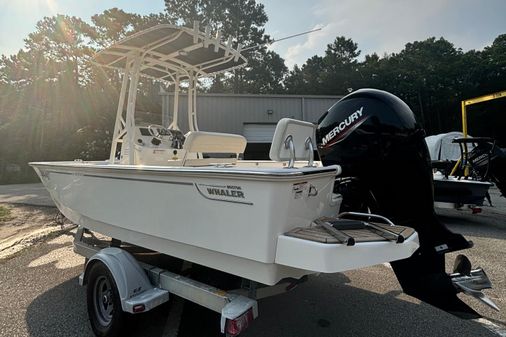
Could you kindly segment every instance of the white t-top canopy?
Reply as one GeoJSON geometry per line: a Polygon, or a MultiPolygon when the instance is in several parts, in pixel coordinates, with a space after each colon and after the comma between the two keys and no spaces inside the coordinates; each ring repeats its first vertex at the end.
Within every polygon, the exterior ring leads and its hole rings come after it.
{"type": "Polygon", "coordinates": [[[185,89],[187,93],[187,106],[186,112],[188,120],[189,131],[198,131],[197,116],[197,82],[199,78],[245,66],[247,62],[246,58],[241,54],[241,46],[232,47],[232,38],[228,38],[227,43],[221,42],[221,35],[219,31],[211,37],[210,28],[206,27],[205,32],[201,32],[199,28],[199,22],[195,21],[193,28],[183,27],[166,24],[157,25],[131,35],[126,38],[99,52],[94,57],[94,63],[106,67],[121,70],[124,74],[121,87],[110,155],[110,161],[115,163],[118,144],[121,144],[121,158],[127,158],[130,165],[135,162],[135,155],[134,148],[136,144],[134,139],[136,95],[140,76],[147,77],[174,84],[174,106],[171,123],[164,126],[171,130],[180,130],[178,124],[180,83],[184,81],[188,83],[185,89]],[[126,112],[124,108],[126,102],[126,112]]]}
{"type": "Polygon", "coordinates": [[[123,70],[127,68],[128,64],[127,60],[137,57],[142,58],[139,75],[169,82],[189,80],[193,73],[197,78],[222,72],[246,65],[246,59],[240,52],[242,47],[238,45],[236,49],[232,48],[232,37],[225,43],[221,41],[221,33],[211,36],[209,26],[204,33],[200,31],[198,22],[194,22],[194,28],[183,27],[165,24],[155,26],[131,35],[96,54],[94,58],[95,63],[102,66],[123,70]]]}

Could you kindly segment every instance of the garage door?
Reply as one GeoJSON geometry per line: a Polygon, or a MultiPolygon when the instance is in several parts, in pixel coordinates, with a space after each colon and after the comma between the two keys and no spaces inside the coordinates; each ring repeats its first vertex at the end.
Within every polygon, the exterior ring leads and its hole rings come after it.
{"type": "Polygon", "coordinates": [[[245,123],[244,128],[243,134],[249,143],[271,143],[274,133],[277,124],[265,124],[245,123]]]}

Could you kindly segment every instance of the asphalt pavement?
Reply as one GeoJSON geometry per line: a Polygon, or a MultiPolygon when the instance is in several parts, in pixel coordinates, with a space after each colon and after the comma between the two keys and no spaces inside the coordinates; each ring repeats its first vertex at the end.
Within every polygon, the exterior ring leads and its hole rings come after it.
{"type": "MultiPolygon", "coordinates": [[[[465,321],[416,300],[402,293],[390,268],[380,265],[341,274],[320,276],[300,286],[291,292],[262,300],[259,304],[259,317],[243,336],[457,336],[498,336],[476,321],[465,321]]],[[[84,259],[72,252],[71,235],[66,234],[26,250],[14,258],[0,263],[0,285],[3,295],[0,304],[0,336],[93,336],[89,326],[86,310],[85,289],[79,286],[77,278],[82,269],[84,259]]],[[[155,336],[165,337],[166,326],[172,309],[170,305],[165,305],[151,313],[137,317],[128,329],[130,336],[155,336]]],[[[192,315],[183,317],[181,336],[191,335],[186,330],[190,324],[193,336],[218,336],[218,316],[203,310],[192,310],[192,315]]],[[[480,309],[485,309],[480,304],[474,304],[480,309]]]]}
{"type": "MultiPolygon", "coordinates": [[[[462,233],[475,243],[475,247],[465,252],[474,264],[485,268],[494,285],[494,289],[484,291],[504,311],[496,312],[470,297],[463,295],[459,296],[485,317],[481,321],[463,320],[403,294],[393,272],[388,265],[380,265],[347,272],[316,277],[289,292],[259,301],[259,316],[242,336],[463,336],[506,336],[506,262],[506,222],[502,206],[486,208],[482,214],[472,215],[468,212],[449,210],[437,210],[440,217],[453,230],[462,233]]],[[[72,252],[72,232],[49,239],[21,252],[9,259],[0,261],[0,287],[2,294],[0,305],[0,336],[93,336],[87,317],[85,288],[78,286],[78,276],[82,270],[84,259],[72,252]]],[[[173,300],[153,311],[131,319],[128,329],[129,336],[142,336],[169,337],[175,332],[168,328],[176,310],[173,300]]],[[[184,303],[179,336],[217,336],[219,324],[217,314],[184,303]]],[[[453,254],[448,259],[448,268],[452,265],[453,254]]],[[[22,195],[19,199],[27,201],[22,195]]],[[[0,195],[4,193],[0,187],[0,195]]]]}

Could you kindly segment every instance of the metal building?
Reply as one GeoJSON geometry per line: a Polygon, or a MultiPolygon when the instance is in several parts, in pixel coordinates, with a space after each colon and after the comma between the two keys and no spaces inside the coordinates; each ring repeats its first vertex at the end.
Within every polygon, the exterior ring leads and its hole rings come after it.
{"type": "MultiPolygon", "coordinates": [[[[248,146],[245,153],[245,158],[266,158],[272,137],[277,123],[280,119],[285,117],[314,122],[331,106],[343,96],[292,95],[263,95],[241,94],[198,94],[197,99],[198,123],[200,130],[208,131],[232,133],[244,135],[248,141],[248,146]]],[[[162,118],[164,126],[168,126],[173,110],[173,94],[161,91],[162,101],[162,118]]],[[[187,111],[187,100],[185,95],[180,95],[179,102],[179,111],[187,111]]],[[[185,133],[188,129],[188,120],[179,120],[178,124],[185,133]]]]}

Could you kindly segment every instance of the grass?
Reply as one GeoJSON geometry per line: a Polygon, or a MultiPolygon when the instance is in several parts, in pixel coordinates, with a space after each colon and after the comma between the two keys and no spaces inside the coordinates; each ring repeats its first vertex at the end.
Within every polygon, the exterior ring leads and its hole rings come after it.
{"type": "Polygon", "coordinates": [[[11,219],[11,211],[9,208],[0,205],[0,222],[6,221],[11,219]]]}

